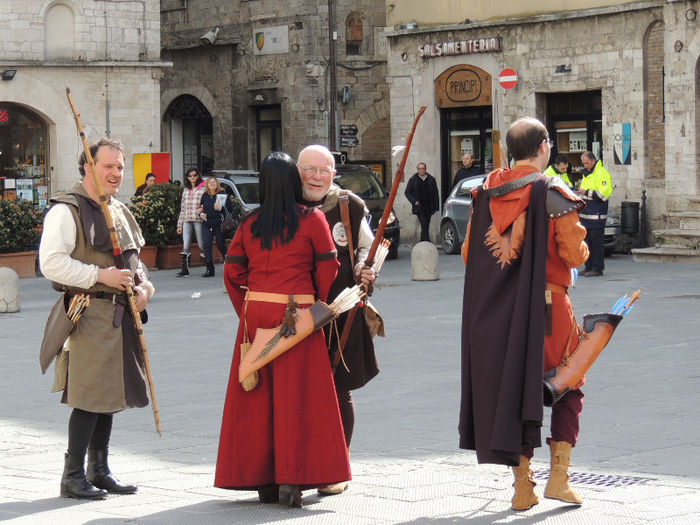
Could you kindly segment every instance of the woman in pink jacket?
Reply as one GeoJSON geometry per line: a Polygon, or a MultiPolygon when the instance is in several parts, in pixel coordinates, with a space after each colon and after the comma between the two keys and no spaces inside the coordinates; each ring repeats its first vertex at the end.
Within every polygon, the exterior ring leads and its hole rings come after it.
{"type": "Polygon", "coordinates": [[[183,235],[183,250],[181,254],[182,268],[176,277],[181,277],[189,275],[190,252],[193,230],[199,247],[203,246],[202,237],[201,201],[202,196],[205,190],[205,184],[198,169],[192,168],[186,172],[185,177],[184,188],[181,201],[181,208],[177,225],[177,233],[183,235]]]}

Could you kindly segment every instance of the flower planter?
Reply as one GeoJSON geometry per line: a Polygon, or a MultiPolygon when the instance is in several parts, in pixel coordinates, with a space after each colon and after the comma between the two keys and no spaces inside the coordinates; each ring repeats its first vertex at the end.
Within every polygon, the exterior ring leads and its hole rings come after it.
{"type": "Polygon", "coordinates": [[[0,267],[5,267],[13,269],[17,273],[20,278],[25,278],[36,277],[36,269],[37,251],[27,251],[23,252],[5,253],[0,253],[0,267]]]}
{"type": "Polygon", "coordinates": [[[153,245],[146,245],[141,248],[139,255],[139,257],[142,262],[148,269],[152,269],[156,268],[156,263],[157,251],[158,247],[153,245]]]}

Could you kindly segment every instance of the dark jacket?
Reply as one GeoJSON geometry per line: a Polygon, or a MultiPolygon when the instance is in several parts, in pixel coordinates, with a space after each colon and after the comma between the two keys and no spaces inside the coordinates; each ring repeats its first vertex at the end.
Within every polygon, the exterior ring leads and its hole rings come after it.
{"type": "MultiPolygon", "coordinates": [[[[203,208],[203,213],[205,213],[207,218],[203,223],[205,227],[212,228],[220,227],[224,214],[223,210],[216,210],[214,207],[218,195],[226,195],[226,192],[221,192],[216,195],[210,195],[206,190],[201,199],[201,204],[203,208]]],[[[230,212],[232,212],[232,206],[229,199],[227,197],[225,205],[226,209],[230,212]]]]}
{"type": "Polygon", "coordinates": [[[455,175],[452,186],[453,187],[461,180],[469,177],[476,176],[482,174],[482,172],[476,165],[472,165],[467,168],[462,166],[458,169],[455,175]]]}
{"type": "Polygon", "coordinates": [[[406,198],[412,203],[412,214],[423,214],[432,215],[440,209],[438,189],[435,178],[427,172],[425,180],[421,179],[417,172],[410,178],[406,187],[405,194],[406,198]]]}

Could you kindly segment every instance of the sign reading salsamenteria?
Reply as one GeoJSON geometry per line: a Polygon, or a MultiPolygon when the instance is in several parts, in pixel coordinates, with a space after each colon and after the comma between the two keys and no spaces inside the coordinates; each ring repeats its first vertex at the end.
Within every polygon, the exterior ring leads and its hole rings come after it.
{"type": "Polygon", "coordinates": [[[492,37],[488,38],[483,38],[437,43],[425,44],[419,46],[419,57],[426,58],[442,56],[496,52],[500,52],[502,49],[500,37],[492,37]]]}

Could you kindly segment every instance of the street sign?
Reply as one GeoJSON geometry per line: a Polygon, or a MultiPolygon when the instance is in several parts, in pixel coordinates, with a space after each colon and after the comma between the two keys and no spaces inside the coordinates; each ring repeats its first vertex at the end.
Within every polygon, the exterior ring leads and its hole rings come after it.
{"type": "Polygon", "coordinates": [[[510,68],[506,68],[499,73],[498,80],[500,85],[505,89],[512,89],[517,85],[518,81],[518,75],[515,70],[510,68]]]}
{"type": "Polygon", "coordinates": [[[354,125],[341,125],[339,126],[340,130],[340,136],[343,137],[352,137],[357,135],[358,131],[358,130],[357,126],[353,124],[354,125]]]}
{"type": "Polygon", "coordinates": [[[355,147],[359,145],[359,140],[357,137],[353,136],[349,137],[345,136],[341,136],[340,139],[340,145],[343,147],[355,147]]]}

